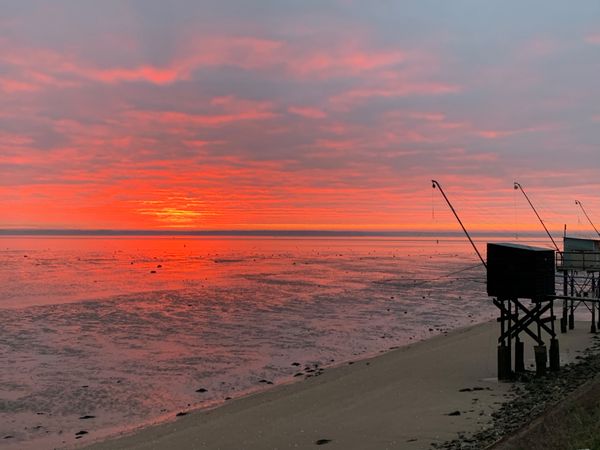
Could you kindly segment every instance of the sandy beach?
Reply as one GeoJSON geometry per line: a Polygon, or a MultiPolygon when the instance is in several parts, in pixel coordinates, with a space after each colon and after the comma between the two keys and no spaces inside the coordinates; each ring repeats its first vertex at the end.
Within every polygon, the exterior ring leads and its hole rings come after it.
{"type": "MultiPolygon", "coordinates": [[[[194,412],[168,423],[146,428],[129,435],[97,443],[86,448],[97,450],[110,449],[266,449],[311,448],[317,445],[333,449],[384,449],[389,448],[428,449],[431,444],[455,438],[459,432],[471,432],[479,429],[490,421],[491,415],[509,395],[510,384],[496,382],[496,345],[498,326],[494,321],[457,330],[368,359],[325,370],[320,376],[295,383],[275,387],[267,391],[231,401],[215,409],[194,412]]],[[[578,323],[575,330],[560,336],[561,364],[569,363],[591,342],[587,323],[578,323]]],[[[525,342],[527,367],[533,364],[532,341],[525,342]]]]}

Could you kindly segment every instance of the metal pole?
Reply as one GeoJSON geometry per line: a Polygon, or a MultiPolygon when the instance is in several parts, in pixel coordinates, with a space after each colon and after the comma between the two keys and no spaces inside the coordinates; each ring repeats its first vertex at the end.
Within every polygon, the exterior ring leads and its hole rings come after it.
{"type": "Polygon", "coordinates": [[[434,190],[437,186],[445,200],[462,228],[462,229],[470,242],[479,258],[486,269],[487,269],[487,265],[480,253],[462,222],[449,200],[445,194],[440,184],[436,180],[432,180],[432,187],[434,190]]]}
{"type": "Polygon", "coordinates": [[[520,189],[523,194],[536,215],[553,244],[558,252],[560,251],[556,243],[548,230],[545,225],[543,221],[527,195],[523,189],[520,183],[519,183],[515,181],[514,184],[514,189],[520,189]]]}
{"type": "Polygon", "coordinates": [[[600,232],[598,231],[593,223],[586,212],[581,202],[577,200],[575,200],[575,204],[579,205],[587,219],[594,229],[599,236],[600,236],[600,232]]]}

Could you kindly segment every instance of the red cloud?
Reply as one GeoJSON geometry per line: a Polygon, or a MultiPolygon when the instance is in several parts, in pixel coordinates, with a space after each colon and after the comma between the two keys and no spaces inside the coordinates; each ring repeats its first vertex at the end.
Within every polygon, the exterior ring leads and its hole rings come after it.
{"type": "Polygon", "coordinates": [[[288,71],[293,75],[304,77],[317,75],[321,77],[346,75],[350,74],[355,75],[365,72],[391,67],[403,63],[406,59],[406,54],[401,51],[387,51],[367,50],[341,47],[327,50],[301,50],[296,52],[288,50],[291,54],[283,61],[286,65],[288,71]]]}
{"type": "Polygon", "coordinates": [[[176,111],[132,111],[126,114],[130,118],[134,119],[141,123],[160,123],[171,126],[184,127],[191,125],[198,126],[218,126],[234,122],[254,120],[263,120],[272,118],[278,115],[273,111],[274,105],[270,102],[255,101],[240,99],[232,96],[213,98],[210,104],[217,111],[208,113],[187,113],[176,111]]]}
{"type": "Polygon", "coordinates": [[[149,66],[143,66],[138,68],[128,69],[92,70],[88,69],[81,70],[80,73],[96,80],[108,83],[114,83],[124,81],[146,81],[158,85],[171,83],[177,80],[181,77],[181,73],[177,69],[168,68],[162,69],[149,66]]]}
{"type": "Polygon", "coordinates": [[[315,119],[322,119],[328,116],[327,114],[321,110],[316,108],[310,107],[291,106],[288,109],[289,112],[306,118],[315,119]]]}
{"type": "Polygon", "coordinates": [[[556,128],[556,125],[550,124],[542,125],[517,129],[503,130],[481,130],[475,131],[475,134],[481,137],[488,139],[495,139],[507,137],[514,135],[526,133],[533,133],[543,131],[547,131],[556,128]]]}
{"type": "Polygon", "coordinates": [[[343,107],[348,107],[358,102],[362,102],[372,98],[381,97],[430,96],[453,94],[457,93],[461,91],[461,87],[455,84],[422,81],[409,79],[404,80],[396,80],[392,82],[383,83],[379,86],[373,86],[350,89],[340,94],[333,96],[330,100],[332,104],[343,107]]]}

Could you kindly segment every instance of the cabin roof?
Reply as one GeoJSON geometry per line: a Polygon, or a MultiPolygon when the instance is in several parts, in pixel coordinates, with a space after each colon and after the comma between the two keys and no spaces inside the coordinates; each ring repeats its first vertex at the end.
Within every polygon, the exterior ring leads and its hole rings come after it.
{"type": "Polygon", "coordinates": [[[600,239],[596,239],[584,238],[578,237],[566,236],[562,239],[565,240],[575,240],[579,241],[596,242],[600,242],[600,239]]]}

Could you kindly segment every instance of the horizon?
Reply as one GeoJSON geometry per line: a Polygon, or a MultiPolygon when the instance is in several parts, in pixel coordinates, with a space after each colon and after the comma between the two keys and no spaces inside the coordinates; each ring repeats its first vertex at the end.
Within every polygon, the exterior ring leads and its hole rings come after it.
{"type": "MultiPolygon", "coordinates": [[[[188,230],[133,229],[92,229],[62,228],[48,229],[24,228],[0,228],[0,236],[113,236],[118,237],[123,236],[158,236],[199,236],[277,237],[410,237],[466,237],[462,230],[350,230],[288,229],[254,229],[250,230],[238,229],[188,230]]],[[[520,230],[512,231],[505,231],[501,230],[491,231],[474,230],[469,232],[472,236],[480,237],[547,238],[547,234],[543,231],[520,230]]],[[[580,237],[584,235],[591,239],[597,239],[597,236],[590,233],[567,233],[567,237],[580,237]]],[[[564,230],[549,230],[555,237],[559,234],[563,235],[564,230]]]]}

